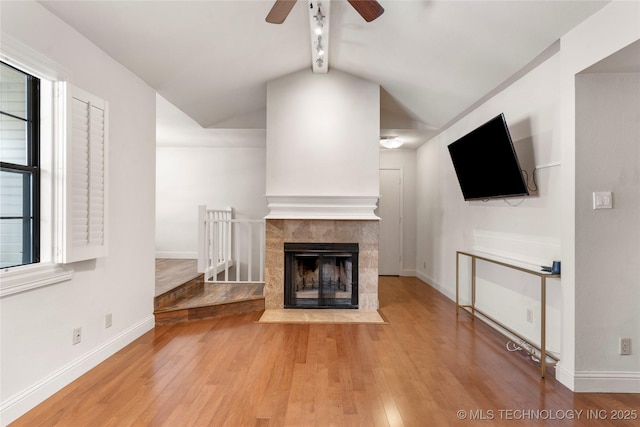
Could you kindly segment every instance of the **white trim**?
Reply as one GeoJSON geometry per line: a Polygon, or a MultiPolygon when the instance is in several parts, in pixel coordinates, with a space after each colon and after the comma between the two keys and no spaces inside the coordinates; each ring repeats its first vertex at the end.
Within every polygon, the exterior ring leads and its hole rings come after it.
{"type": "Polygon", "coordinates": [[[266,129],[245,129],[211,128],[181,129],[177,131],[161,128],[157,130],[156,147],[161,149],[168,148],[212,148],[243,149],[247,148],[265,150],[266,133],[266,129]]]}
{"type": "Polygon", "coordinates": [[[379,173],[384,170],[389,171],[399,171],[400,178],[399,189],[399,208],[400,232],[398,237],[399,239],[399,250],[398,271],[400,275],[404,275],[404,264],[405,260],[404,253],[404,229],[405,225],[404,220],[404,169],[401,167],[394,168],[380,168],[379,173]]]}
{"type": "Polygon", "coordinates": [[[9,424],[61,389],[141,336],[155,327],[154,315],[150,315],[96,348],[86,353],[77,359],[55,371],[21,392],[0,403],[0,418],[3,424],[9,424]]]}
{"type": "Polygon", "coordinates": [[[0,277],[2,284],[0,288],[0,298],[34,289],[59,283],[71,279],[73,275],[73,268],[70,266],[63,266],[59,264],[51,263],[39,263],[11,268],[7,268],[0,271],[0,277]]]}
{"type": "Polygon", "coordinates": [[[404,277],[417,277],[417,270],[415,269],[402,269],[401,275],[404,277]]]}
{"type": "Polygon", "coordinates": [[[502,258],[530,265],[534,269],[538,269],[540,265],[550,265],[551,261],[560,259],[561,251],[560,240],[554,237],[546,236],[527,235],[511,233],[499,232],[490,230],[474,229],[473,231],[474,243],[472,248],[474,252],[480,252],[502,258]]]}
{"type": "Polygon", "coordinates": [[[51,262],[56,256],[53,243],[59,236],[53,224],[57,223],[55,206],[58,202],[59,193],[58,176],[56,169],[56,147],[62,143],[59,133],[64,130],[62,119],[64,100],[59,93],[61,81],[68,80],[71,75],[69,70],[4,32],[0,32],[2,43],[0,47],[0,59],[5,62],[41,79],[42,92],[41,97],[41,139],[40,143],[41,153],[41,238],[40,263],[13,267],[0,270],[0,298],[70,280],[73,274],[73,266],[65,266],[51,262]]]}
{"type": "Polygon", "coordinates": [[[558,166],[562,166],[560,162],[552,162],[554,163],[550,163],[542,165],[537,165],[536,164],[535,169],[541,169],[554,167],[558,166]]]}
{"type": "Polygon", "coordinates": [[[189,259],[198,260],[198,253],[190,251],[156,251],[155,256],[156,259],[189,259]]]}
{"type": "Polygon", "coordinates": [[[377,207],[377,201],[380,196],[282,196],[266,195],[270,212],[264,219],[289,219],[366,220],[377,220],[381,219],[373,213],[377,207]]]}
{"type": "Polygon", "coordinates": [[[574,373],[564,367],[562,360],[561,359],[556,367],[556,380],[573,392],[575,391],[575,380],[574,373]]]}
{"type": "Polygon", "coordinates": [[[621,393],[640,393],[640,371],[633,372],[631,371],[575,371],[574,378],[575,392],[621,393]]]}
{"type": "Polygon", "coordinates": [[[24,44],[5,32],[0,32],[0,40],[2,40],[2,44],[0,48],[0,59],[29,73],[38,77],[54,81],[63,80],[70,80],[71,72],[66,68],[30,47],[24,44]]]}
{"type": "Polygon", "coordinates": [[[423,281],[429,286],[430,286],[443,295],[455,303],[455,292],[452,293],[449,289],[442,285],[438,282],[432,279],[423,272],[417,271],[416,277],[423,281]]]}

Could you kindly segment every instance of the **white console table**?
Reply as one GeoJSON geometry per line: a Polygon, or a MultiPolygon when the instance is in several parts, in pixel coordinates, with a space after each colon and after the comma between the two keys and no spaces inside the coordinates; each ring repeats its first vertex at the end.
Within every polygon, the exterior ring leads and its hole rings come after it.
{"type": "Polygon", "coordinates": [[[532,356],[540,359],[540,372],[543,379],[545,375],[546,366],[555,366],[560,359],[546,351],[546,278],[560,278],[560,274],[554,274],[536,270],[527,266],[491,258],[486,255],[470,252],[456,251],[456,317],[461,309],[470,314],[474,320],[476,318],[494,329],[508,339],[513,339],[503,331],[518,338],[533,348],[538,350],[539,354],[535,354],[527,348],[522,349],[532,356]],[[539,346],[526,339],[512,329],[483,312],[476,307],[476,260],[488,262],[536,276],[540,278],[541,305],[540,314],[541,323],[540,342],[539,346]],[[471,305],[461,305],[459,299],[459,260],[461,255],[466,256],[471,258],[471,305]],[[554,362],[546,362],[548,357],[554,362]]]}

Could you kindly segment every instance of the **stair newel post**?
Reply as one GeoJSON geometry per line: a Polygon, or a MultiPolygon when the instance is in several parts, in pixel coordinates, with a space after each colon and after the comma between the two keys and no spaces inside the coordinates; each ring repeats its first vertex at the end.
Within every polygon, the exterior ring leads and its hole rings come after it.
{"type": "Polygon", "coordinates": [[[205,273],[207,266],[207,235],[208,237],[207,228],[207,210],[205,205],[199,205],[198,208],[198,256],[197,271],[200,273],[205,273]]]}
{"type": "Polygon", "coordinates": [[[265,258],[266,248],[266,223],[263,221],[259,223],[259,227],[258,225],[260,236],[260,264],[259,277],[259,281],[264,281],[265,258]]]}
{"type": "Polygon", "coordinates": [[[232,225],[231,221],[228,217],[221,221],[222,233],[222,238],[221,244],[223,252],[225,268],[224,267],[225,273],[225,282],[229,282],[229,274],[230,252],[230,239],[231,233],[230,228],[232,225]]]}
{"type": "Polygon", "coordinates": [[[252,263],[253,241],[253,230],[250,222],[248,225],[248,242],[249,240],[248,249],[248,281],[252,281],[252,263]]]}
{"type": "MultiPolygon", "coordinates": [[[[233,208],[229,207],[226,209],[225,220],[226,220],[225,227],[224,245],[225,249],[225,254],[224,258],[225,262],[225,280],[229,282],[229,270],[231,267],[230,263],[232,259],[231,256],[233,249],[232,245],[236,245],[234,237],[233,208]]],[[[241,280],[238,276],[239,272],[238,271],[239,266],[236,264],[236,281],[241,280]]],[[[236,253],[235,261],[238,262],[239,259],[236,253]]]]}

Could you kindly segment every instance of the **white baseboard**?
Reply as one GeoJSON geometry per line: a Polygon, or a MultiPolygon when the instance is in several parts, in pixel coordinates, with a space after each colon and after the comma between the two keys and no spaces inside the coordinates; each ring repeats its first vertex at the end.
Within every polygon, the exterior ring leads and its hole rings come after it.
{"type": "Polygon", "coordinates": [[[416,277],[416,270],[414,269],[403,269],[401,275],[404,277],[416,277]]]}
{"type": "Polygon", "coordinates": [[[172,251],[158,251],[154,254],[156,259],[198,259],[198,253],[196,252],[181,251],[176,252],[172,251]]]}
{"type": "Polygon", "coordinates": [[[102,362],[150,330],[154,328],[155,324],[154,316],[150,315],[138,323],[133,325],[108,341],[61,368],[19,393],[0,403],[0,424],[4,427],[18,418],[102,362]]]}
{"type": "Polygon", "coordinates": [[[424,273],[420,271],[416,271],[416,277],[417,277],[421,280],[427,283],[428,283],[428,277],[424,273]]]}
{"type": "Polygon", "coordinates": [[[581,371],[573,372],[564,368],[561,361],[556,368],[556,379],[562,384],[575,393],[640,393],[640,372],[624,371],[581,371]]]}
{"type": "Polygon", "coordinates": [[[451,290],[442,285],[438,282],[426,275],[425,273],[418,271],[416,275],[419,279],[423,281],[451,300],[455,302],[455,289],[451,290]]]}
{"type": "Polygon", "coordinates": [[[563,367],[562,361],[560,361],[556,367],[556,380],[566,387],[571,391],[575,391],[575,377],[573,372],[563,367]]]}
{"type": "Polygon", "coordinates": [[[574,375],[575,392],[619,393],[640,393],[640,372],[622,371],[577,371],[574,375]]]}

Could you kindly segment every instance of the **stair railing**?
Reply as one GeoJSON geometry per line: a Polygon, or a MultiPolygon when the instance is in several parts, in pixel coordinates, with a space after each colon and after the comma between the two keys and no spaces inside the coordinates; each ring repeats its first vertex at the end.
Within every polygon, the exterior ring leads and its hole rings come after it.
{"type": "Polygon", "coordinates": [[[205,282],[214,283],[264,283],[265,237],[265,220],[235,219],[232,207],[221,210],[208,209],[204,206],[199,206],[199,242],[198,271],[204,273],[205,282]]]}

